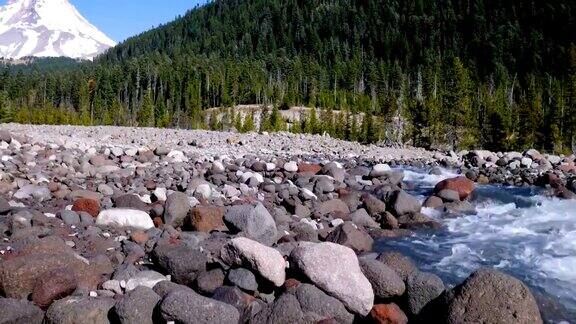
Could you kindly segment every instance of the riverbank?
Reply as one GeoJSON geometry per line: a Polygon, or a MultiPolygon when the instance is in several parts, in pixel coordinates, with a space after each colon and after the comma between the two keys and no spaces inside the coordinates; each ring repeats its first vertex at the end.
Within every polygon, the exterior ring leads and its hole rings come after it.
{"type": "Polygon", "coordinates": [[[535,152],[496,154],[478,151],[447,154],[416,149],[391,149],[346,142],[320,136],[284,134],[257,135],[195,131],[97,127],[2,125],[0,135],[0,238],[0,292],[0,307],[9,318],[35,323],[45,318],[51,322],[91,316],[99,320],[202,322],[277,322],[281,319],[301,323],[325,321],[350,323],[355,320],[406,322],[423,319],[455,323],[466,321],[535,322],[542,321],[538,304],[525,283],[494,269],[478,269],[460,285],[453,288],[397,251],[373,254],[375,243],[385,238],[412,237],[416,232],[441,230],[448,219],[476,212],[472,197],[479,183],[503,183],[524,186],[539,184],[552,195],[571,198],[574,157],[545,156],[535,152]],[[407,172],[395,167],[407,165],[440,177],[419,197],[422,184],[406,178],[407,172]],[[444,176],[443,166],[455,169],[454,175],[444,176]]]}

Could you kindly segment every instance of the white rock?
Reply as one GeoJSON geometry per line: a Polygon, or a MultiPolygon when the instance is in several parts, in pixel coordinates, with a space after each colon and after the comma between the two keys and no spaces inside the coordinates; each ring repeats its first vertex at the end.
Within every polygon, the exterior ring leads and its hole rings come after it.
{"type": "Polygon", "coordinates": [[[302,198],[306,200],[313,200],[318,199],[316,195],[310,190],[306,188],[301,188],[300,193],[302,198]]]}
{"type": "Polygon", "coordinates": [[[296,162],[292,161],[285,163],[283,167],[285,171],[290,172],[297,172],[298,170],[298,166],[296,162]]]}
{"type": "Polygon", "coordinates": [[[119,281],[117,280],[109,280],[102,283],[102,287],[103,289],[111,291],[117,294],[122,294],[122,292],[123,292],[119,281]]]}
{"type": "Polygon", "coordinates": [[[377,177],[382,176],[392,171],[391,167],[387,164],[376,164],[373,168],[370,174],[373,177],[377,177]]]}
{"type": "Polygon", "coordinates": [[[140,271],[136,276],[131,278],[127,280],[125,290],[129,291],[133,290],[139,286],[145,286],[143,287],[153,288],[158,282],[170,280],[167,277],[155,271],[140,271]]]}
{"type": "Polygon", "coordinates": [[[125,149],[125,154],[131,157],[137,156],[136,155],[138,152],[139,151],[135,148],[125,149]]]}
{"type": "Polygon", "coordinates": [[[534,161],[530,158],[526,157],[521,159],[521,165],[527,168],[530,168],[532,166],[533,162],[534,161]]]}
{"type": "Polygon", "coordinates": [[[195,193],[200,195],[205,199],[206,199],[210,198],[212,194],[212,190],[209,184],[208,183],[204,183],[199,185],[196,187],[195,193]]]}
{"type": "Polygon", "coordinates": [[[166,188],[158,187],[152,192],[158,201],[166,201],[167,199],[167,190],[166,188]]]}
{"type": "Polygon", "coordinates": [[[101,211],[96,220],[96,225],[103,225],[123,227],[130,227],[138,229],[147,230],[154,227],[154,224],[148,213],[139,210],[129,209],[109,209],[101,211]]]}
{"type": "Polygon", "coordinates": [[[222,162],[220,161],[214,161],[212,164],[212,172],[213,174],[217,174],[225,172],[225,168],[222,162]]]}
{"type": "Polygon", "coordinates": [[[272,163],[266,163],[266,169],[268,172],[273,171],[276,169],[276,164],[272,163]]]}
{"type": "Polygon", "coordinates": [[[278,287],[283,286],[286,275],[285,271],[286,263],[282,255],[276,249],[268,247],[256,241],[242,237],[233,239],[224,246],[222,250],[222,257],[229,265],[247,265],[252,269],[256,271],[264,278],[275,284],[278,287]]]}
{"type": "Polygon", "coordinates": [[[114,147],[110,149],[111,152],[114,156],[119,157],[123,155],[124,154],[124,150],[122,148],[118,147],[114,147]]]}
{"type": "Polygon", "coordinates": [[[310,281],[330,295],[340,300],[350,311],[364,316],[368,314],[373,307],[374,299],[374,293],[370,283],[361,270],[357,257],[353,250],[347,247],[333,243],[326,242],[317,244],[309,243],[296,248],[291,254],[290,258],[297,269],[307,277],[310,281]]]}

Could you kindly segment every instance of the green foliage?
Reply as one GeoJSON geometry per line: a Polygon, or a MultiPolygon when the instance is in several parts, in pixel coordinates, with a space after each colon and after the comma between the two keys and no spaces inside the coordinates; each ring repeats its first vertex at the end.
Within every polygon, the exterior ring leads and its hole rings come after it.
{"type": "Polygon", "coordinates": [[[0,75],[1,106],[0,118],[24,122],[132,125],[166,127],[255,130],[254,115],[239,118],[239,112],[222,113],[220,120],[213,108],[226,108],[246,104],[275,107],[262,115],[261,129],[269,131],[287,130],[278,110],[294,106],[318,107],[289,129],[294,132],[327,133],[335,137],[371,143],[383,140],[434,148],[462,148],[485,147],[494,150],[524,149],[531,146],[550,151],[568,151],[576,140],[576,46],[572,45],[576,28],[576,2],[563,0],[517,1],[469,1],[464,4],[458,0],[405,1],[387,0],[361,1],[338,0],[218,0],[196,8],[172,22],[129,39],[92,62],[77,62],[66,60],[39,60],[23,66],[3,65],[0,75]]]}

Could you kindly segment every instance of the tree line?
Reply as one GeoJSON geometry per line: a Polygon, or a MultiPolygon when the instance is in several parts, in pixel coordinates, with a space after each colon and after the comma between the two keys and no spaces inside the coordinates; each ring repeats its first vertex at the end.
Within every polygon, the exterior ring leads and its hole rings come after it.
{"type": "Polygon", "coordinates": [[[406,144],[431,148],[485,148],[493,150],[517,150],[531,147],[561,153],[571,152],[576,141],[576,30],[576,3],[565,0],[516,1],[510,0],[416,0],[408,1],[386,0],[219,0],[194,9],[173,22],[129,39],[92,62],[80,63],[71,68],[17,68],[7,64],[0,75],[0,120],[33,123],[64,123],[219,129],[255,130],[253,117],[240,114],[232,108],[240,104],[255,104],[273,108],[266,112],[262,130],[287,130],[295,132],[327,133],[335,137],[369,143],[406,144]],[[316,107],[298,123],[290,124],[278,118],[278,111],[293,106],[316,107]],[[229,107],[226,119],[211,118],[208,108],[229,107]]]}

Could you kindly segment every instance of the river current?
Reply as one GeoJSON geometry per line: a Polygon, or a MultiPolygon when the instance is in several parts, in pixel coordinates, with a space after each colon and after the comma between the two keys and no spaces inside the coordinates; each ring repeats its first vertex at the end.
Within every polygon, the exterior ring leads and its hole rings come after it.
{"type": "MultiPolygon", "coordinates": [[[[418,231],[413,236],[379,241],[376,247],[378,251],[391,250],[398,250],[412,257],[422,270],[432,272],[440,276],[448,286],[457,285],[479,267],[494,267],[514,276],[529,285],[538,301],[545,321],[551,323],[576,323],[576,201],[567,201],[546,197],[535,187],[518,188],[493,185],[478,186],[471,200],[476,210],[476,215],[462,215],[456,218],[444,219],[440,213],[435,210],[424,208],[423,212],[441,222],[445,226],[440,230],[418,231]]],[[[458,175],[448,170],[443,170],[442,175],[429,175],[426,170],[404,169],[405,181],[409,186],[417,189],[410,191],[423,201],[432,191],[435,184],[440,181],[458,175]]]]}

